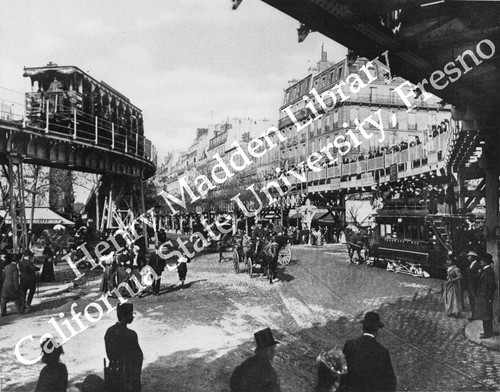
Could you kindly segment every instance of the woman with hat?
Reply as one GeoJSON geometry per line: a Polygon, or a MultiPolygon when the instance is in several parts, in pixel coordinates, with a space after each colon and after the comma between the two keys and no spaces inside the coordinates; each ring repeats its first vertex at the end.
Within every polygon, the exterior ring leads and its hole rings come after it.
{"type": "Polygon", "coordinates": [[[68,383],[68,374],[66,366],[60,362],[60,357],[64,352],[62,346],[52,339],[45,339],[42,344],[42,357],[41,361],[47,365],[41,370],[35,392],[66,392],[68,383]]]}
{"type": "Polygon", "coordinates": [[[443,300],[444,302],[446,315],[449,317],[459,317],[462,310],[461,287],[462,274],[461,274],[460,270],[456,265],[455,261],[452,255],[450,254],[447,259],[447,278],[445,284],[445,288],[443,296],[443,300]]]}
{"type": "Polygon", "coordinates": [[[45,246],[43,250],[44,261],[40,278],[40,282],[51,282],[55,281],[54,264],[54,253],[52,245],[50,240],[47,240],[45,246]]]}
{"type": "Polygon", "coordinates": [[[335,347],[327,351],[325,350],[320,353],[316,360],[318,363],[318,380],[315,388],[315,392],[336,392],[339,386],[341,377],[347,373],[347,364],[344,355],[340,349],[335,347]]]}
{"type": "Polygon", "coordinates": [[[280,392],[280,384],[279,379],[271,363],[274,359],[276,346],[279,342],[274,339],[272,332],[270,328],[265,329],[257,332],[254,335],[257,346],[255,349],[255,355],[247,359],[241,364],[235,368],[230,378],[230,391],[233,392],[280,392]]]}

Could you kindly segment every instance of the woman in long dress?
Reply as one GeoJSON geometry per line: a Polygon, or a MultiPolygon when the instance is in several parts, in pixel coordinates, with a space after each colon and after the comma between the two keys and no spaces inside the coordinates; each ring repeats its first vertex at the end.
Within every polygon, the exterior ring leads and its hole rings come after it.
{"type": "Polygon", "coordinates": [[[42,271],[40,277],[40,282],[51,282],[55,281],[54,264],[54,253],[51,242],[48,239],[43,250],[44,261],[42,271]]]}
{"type": "Polygon", "coordinates": [[[445,283],[444,300],[445,307],[445,311],[448,317],[459,317],[462,310],[461,285],[462,275],[459,268],[455,264],[454,258],[453,260],[451,256],[447,259],[448,270],[447,268],[447,278],[445,283]]]}
{"type": "Polygon", "coordinates": [[[102,278],[100,290],[105,293],[112,291],[115,286],[114,283],[114,252],[108,252],[107,254],[102,256],[100,261],[104,267],[103,277],[102,278]]]}

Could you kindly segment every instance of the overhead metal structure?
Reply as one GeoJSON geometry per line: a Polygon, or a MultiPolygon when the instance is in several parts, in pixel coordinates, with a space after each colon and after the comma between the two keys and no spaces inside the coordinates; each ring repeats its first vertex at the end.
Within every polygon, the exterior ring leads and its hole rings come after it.
{"type": "MultiPolygon", "coordinates": [[[[99,82],[74,66],[61,67],[51,63],[44,67],[25,68],[25,76],[30,77],[34,91],[26,93],[25,117],[21,118],[0,118],[0,161],[8,182],[8,189],[2,197],[7,203],[8,215],[12,221],[13,252],[24,250],[28,246],[24,199],[23,163],[98,174],[102,176],[99,186],[94,189],[93,197],[96,229],[116,228],[111,217],[119,208],[126,208],[132,215],[131,220],[139,214],[145,212],[142,181],[155,175],[157,156],[154,147],[144,134],[141,110],[130,103],[130,100],[104,82],[99,82]],[[123,194],[132,195],[126,203],[120,202],[119,197],[123,194]]],[[[0,220],[0,227],[6,221],[7,216],[0,220]]]]}
{"type": "MultiPolygon", "coordinates": [[[[500,102],[500,1],[436,0],[261,0],[300,21],[299,40],[305,27],[317,31],[345,46],[356,55],[372,59],[387,51],[392,75],[401,76],[414,84],[412,88],[415,95],[425,94],[424,90],[434,94],[453,106],[452,118],[460,122],[460,126],[447,152],[449,171],[457,171],[458,183],[463,184],[463,178],[468,176],[465,166],[473,155],[480,149],[480,154],[473,157],[478,163],[475,172],[482,172],[486,182],[481,188],[486,190],[486,224],[485,230],[488,252],[492,253],[495,263],[495,273],[499,284],[499,249],[500,227],[499,223],[500,127],[498,117],[500,102]]],[[[495,302],[495,314],[499,315],[499,301],[495,302]]]]}

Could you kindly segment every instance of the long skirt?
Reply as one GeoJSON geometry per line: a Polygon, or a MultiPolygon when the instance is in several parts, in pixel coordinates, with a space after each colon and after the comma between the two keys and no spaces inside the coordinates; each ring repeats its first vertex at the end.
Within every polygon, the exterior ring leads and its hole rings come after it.
{"type": "Polygon", "coordinates": [[[455,282],[451,283],[446,281],[445,289],[443,297],[444,298],[445,310],[446,314],[459,314],[462,310],[462,302],[461,295],[460,282],[455,282]]]}
{"type": "Polygon", "coordinates": [[[107,266],[105,266],[105,269],[103,273],[100,290],[105,293],[109,291],[112,291],[115,286],[114,278],[113,269],[111,265],[107,266]]]}
{"type": "Polygon", "coordinates": [[[40,277],[40,282],[51,282],[55,281],[54,265],[53,264],[52,258],[46,257],[44,261],[42,271],[40,277]]]}
{"type": "Polygon", "coordinates": [[[179,277],[179,280],[183,281],[186,279],[187,271],[187,264],[185,263],[180,263],[177,268],[178,273],[179,277]]]}

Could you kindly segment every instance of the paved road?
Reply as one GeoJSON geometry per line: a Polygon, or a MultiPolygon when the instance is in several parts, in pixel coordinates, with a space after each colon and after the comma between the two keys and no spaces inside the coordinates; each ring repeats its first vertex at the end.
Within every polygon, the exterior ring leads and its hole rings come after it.
{"type": "MultiPolygon", "coordinates": [[[[443,314],[440,298],[442,281],[395,274],[380,269],[349,264],[344,247],[313,248],[309,247],[294,247],[292,264],[279,270],[280,282],[271,285],[265,280],[257,277],[250,279],[246,273],[235,275],[230,262],[217,263],[218,254],[204,255],[189,264],[187,287],[180,289],[175,271],[164,272],[162,295],[158,297],[132,298],[137,314],[131,328],[137,331],[145,356],[143,371],[143,391],[227,391],[229,375],[234,367],[252,353],[254,346],[252,333],[269,325],[281,341],[275,366],[282,380],[283,390],[289,392],[312,392],[316,378],[314,359],[321,349],[343,344],[345,340],[359,335],[362,315],[368,310],[379,311],[386,326],[379,339],[390,350],[401,390],[438,391],[483,391],[499,389],[497,365],[500,361],[500,354],[469,342],[463,334],[466,319],[450,319],[443,314]]],[[[1,391],[33,391],[41,365],[23,366],[16,362],[11,350],[18,339],[31,332],[37,340],[41,334],[51,330],[46,321],[60,312],[69,313],[71,303],[76,302],[78,311],[100,296],[97,282],[92,282],[34,309],[34,313],[20,317],[9,316],[1,320],[0,353],[1,391]]],[[[81,381],[88,372],[102,374],[102,359],[105,355],[103,341],[104,332],[116,319],[113,311],[66,343],[63,361],[68,367],[71,383],[81,381]]],[[[32,345],[26,345],[22,352],[32,356],[38,348],[36,340],[32,345]]]]}

